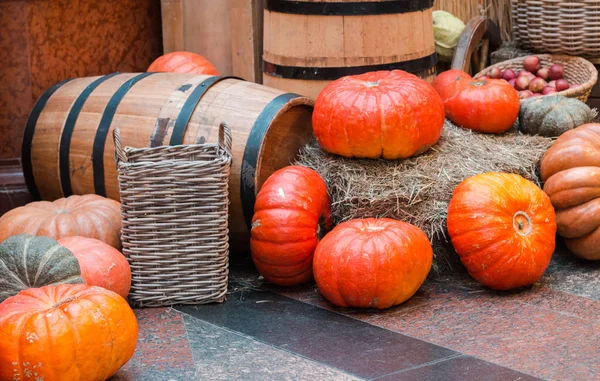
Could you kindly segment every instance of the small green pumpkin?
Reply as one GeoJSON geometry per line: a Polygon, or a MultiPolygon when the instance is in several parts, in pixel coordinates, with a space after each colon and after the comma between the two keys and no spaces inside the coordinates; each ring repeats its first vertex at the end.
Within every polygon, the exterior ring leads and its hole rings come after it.
{"type": "Polygon", "coordinates": [[[593,121],[595,117],[595,113],[584,103],[576,99],[557,95],[551,95],[526,99],[521,103],[519,115],[519,129],[526,134],[550,137],[556,137],[567,131],[582,125],[593,121]]]}
{"type": "Polygon", "coordinates": [[[0,303],[12,296],[25,289],[66,283],[73,284],[85,283],[81,276],[81,270],[77,259],[71,251],[59,245],[57,241],[49,237],[37,236],[23,234],[8,238],[0,244],[0,303]]]}

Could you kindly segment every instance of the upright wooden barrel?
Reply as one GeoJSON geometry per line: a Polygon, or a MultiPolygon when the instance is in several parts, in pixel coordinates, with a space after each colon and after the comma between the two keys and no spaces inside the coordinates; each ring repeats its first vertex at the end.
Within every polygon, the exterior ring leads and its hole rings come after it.
{"type": "Polygon", "coordinates": [[[431,82],[434,78],[437,61],[434,42],[432,14],[433,0],[300,0],[296,1],[278,0],[266,0],[264,15],[263,81],[265,85],[315,98],[328,83],[343,76],[381,70],[405,70],[431,82]]]}
{"type": "Polygon", "coordinates": [[[186,74],[160,73],[122,74],[116,73],[105,76],[82,78],[64,81],[49,89],[37,102],[29,117],[24,137],[22,155],[25,179],[32,195],[37,199],[52,200],[74,194],[94,193],[118,200],[119,196],[112,135],[113,128],[119,128],[123,146],[142,147],[213,142],[218,141],[218,126],[224,120],[232,128],[233,144],[233,159],[229,184],[230,208],[230,236],[233,249],[248,250],[249,231],[248,227],[252,217],[256,192],[271,173],[289,164],[299,150],[312,136],[311,118],[313,101],[309,98],[233,78],[186,74]]]}

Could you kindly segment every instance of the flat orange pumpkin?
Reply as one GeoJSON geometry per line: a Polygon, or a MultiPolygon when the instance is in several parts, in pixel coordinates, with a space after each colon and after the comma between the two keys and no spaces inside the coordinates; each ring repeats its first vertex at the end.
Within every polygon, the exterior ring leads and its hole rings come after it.
{"type": "Polygon", "coordinates": [[[442,100],[430,84],[414,75],[398,70],[373,72],[340,78],[326,86],[316,99],[313,117],[313,127],[314,133],[321,147],[328,152],[346,157],[395,159],[406,158],[424,153],[439,140],[444,123],[444,108],[442,100]]]}
{"type": "Polygon", "coordinates": [[[98,239],[115,248],[120,249],[121,216],[120,203],[116,201],[96,195],[89,194],[81,196],[77,195],[59,199],[53,202],[45,201],[33,202],[5,213],[0,219],[0,242],[11,236],[25,234],[36,236],[47,236],[58,240],[65,237],[76,236],[81,236],[98,239]]]}
{"type": "Polygon", "coordinates": [[[453,246],[471,276],[487,287],[499,290],[507,290],[531,285],[540,279],[549,264],[555,248],[555,236],[557,228],[555,213],[549,198],[538,186],[518,175],[505,173],[484,173],[466,179],[455,189],[448,208],[447,227],[453,246]]]}
{"type": "Polygon", "coordinates": [[[24,290],[0,304],[0,381],[29,380],[60,381],[104,381],[118,371],[133,356],[137,343],[138,327],[135,315],[125,300],[115,293],[99,287],[84,285],[52,285],[24,290]]]}
{"type": "Polygon", "coordinates": [[[315,252],[313,266],[314,274],[319,290],[332,304],[343,307],[375,308],[384,309],[402,303],[410,298],[418,290],[425,280],[432,266],[433,252],[429,239],[421,229],[408,223],[386,218],[378,219],[368,218],[347,221],[338,225],[320,241],[315,252]]]}

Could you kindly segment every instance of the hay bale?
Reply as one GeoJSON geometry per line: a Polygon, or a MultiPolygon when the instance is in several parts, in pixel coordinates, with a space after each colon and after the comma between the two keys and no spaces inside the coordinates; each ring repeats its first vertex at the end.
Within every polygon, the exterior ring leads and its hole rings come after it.
{"type": "Polygon", "coordinates": [[[416,158],[397,161],[349,159],[329,154],[322,150],[314,140],[302,149],[297,163],[314,169],[326,180],[332,200],[333,219],[337,223],[354,218],[387,217],[409,222],[423,229],[433,243],[435,252],[434,271],[441,275],[456,269],[457,257],[447,242],[446,221],[447,207],[456,186],[466,178],[484,172],[500,171],[518,174],[539,184],[537,169],[539,160],[552,143],[552,139],[536,136],[523,135],[513,131],[500,135],[481,134],[457,127],[446,121],[440,141],[426,153],[416,158]]]}

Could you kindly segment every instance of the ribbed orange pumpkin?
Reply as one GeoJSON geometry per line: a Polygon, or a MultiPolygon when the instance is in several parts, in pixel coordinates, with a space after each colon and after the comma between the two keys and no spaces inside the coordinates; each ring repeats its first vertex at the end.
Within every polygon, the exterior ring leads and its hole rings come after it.
{"type": "Polygon", "coordinates": [[[191,52],[180,51],[178,52],[171,52],[157,58],[149,67],[147,71],[150,72],[164,72],[181,73],[196,74],[219,75],[219,73],[212,63],[202,56],[191,52]]]}
{"type": "Polygon", "coordinates": [[[354,76],[343,77],[327,85],[316,100],[313,116],[313,127],[314,133],[321,147],[328,152],[346,157],[395,159],[406,158],[421,154],[426,151],[439,140],[444,122],[444,108],[442,100],[430,84],[414,75],[399,70],[372,72],[354,76]]]}
{"type": "Polygon", "coordinates": [[[600,124],[592,123],[580,126],[561,135],[552,146],[544,155],[541,161],[541,177],[545,181],[544,190],[550,198],[555,208],[559,235],[565,238],[565,243],[568,249],[578,257],[589,260],[600,260],[600,124]]]}
{"type": "Polygon", "coordinates": [[[75,195],[66,198],[62,198],[52,202],[44,201],[34,202],[12,210],[3,215],[0,219],[0,242],[11,236],[22,234],[27,234],[35,236],[48,236],[57,240],[68,236],[81,236],[98,239],[120,250],[121,245],[120,237],[121,221],[121,212],[119,202],[96,195],[90,195],[81,196],[75,195]]]}
{"type": "Polygon", "coordinates": [[[471,276],[484,285],[492,289],[505,290],[531,285],[541,277],[549,264],[555,248],[556,218],[549,198],[538,186],[518,175],[505,173],[484,173],[466,179],[455,189],[448,208],[447,226],[452,243],[461,260],[471,276]]]}
{"type": "Polygon", "coordinates": [[[58,285],[24,290],[0,304],[0,381],[29,380],[60,381],[105,381],[133,357],[137,342],[138,327],[135,315],[125,300],[117,294],[99,287],[84,285],[58,285]]]}
{"type": "Polygon", "coordinates": [[[321,177],[313,170],[300,166],[288,166],[273,173],[266,181],[257,195],[251,231],[251,252],[253,260],[260,274],[268,281],[281,286],[293,286],[312,280],[312,261],[314,251],[321,236],[331,227],[330,212],[330,202],[326,185],[321,177]]]}
{"type": "Polygon", "coordinates": [[[352,220],[339,224],[321,240],[315,252],[313,266],[315,279],[320,292],[332,303],[338,306],[384,309],[402,303],[407,300],[418,290],[425,280],[431,268],[433,257],[433,250],[425,233],[417,227],[407,223],[386,218],[378,219],[369,218],[360,220],[352,220]]]}
{"type": "Polygon", "coordinates": [[[99,240],[85,237],[76,236],[59,239],[58,243],[72,252],[77,259],[81,270],[81,276],[87,284],[102,287],[114,292],[125,298],[128,296],[131,284],[131,273],[129,263],[123,254],[114,248],[99,240]]]}

